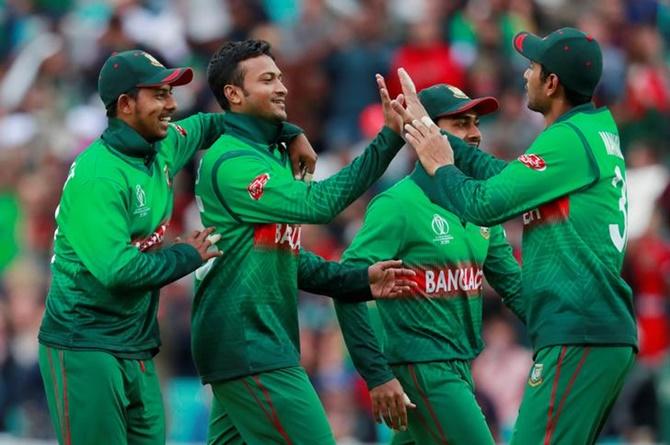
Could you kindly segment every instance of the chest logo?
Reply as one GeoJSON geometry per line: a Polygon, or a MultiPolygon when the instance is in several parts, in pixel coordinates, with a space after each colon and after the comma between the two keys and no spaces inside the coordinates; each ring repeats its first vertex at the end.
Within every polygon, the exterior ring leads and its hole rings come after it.
{"type": "Polygon", "coordinates": [[[137,203],[136,208],[133,213],[141,217],[146,216],[151,209],[146,205],[146,194],[142,187],[138,184],[135,189],[136,199],[137,203]]]}
{"type": "Polygon", "coordinates": [[[490,229],[487,227],[480,227],[480,233],[482,237],[486,240],[488,240],[490,237],[490,229]]]}
{"type": "Polygon", "coordinates": [[[431,224],[431,228],[436,236],[432,241],[443,245],[448,243],[453,240],[453,236],[449,235],[450,228],[448,222],[444,218],[437,214],[434,214],[431,224]]]}
{"type": "Polygon", "coordinates": [[[533,367],[529,378],[528,383],[531,387],[535,387],[540,385],[543,381],[543,375],[542,377],[543,368],[543,364],[535,363],[533,367]]]}
{"type": "Polygon", "coordinates": [[[250,196],[253,200],[259,200],[262,196],[264,192],[264,188],[271,176],[267,173],[263,173],[252,180],[252,182],[248,185],[247,189],[250,196]]]}
{"type": "Polygon", "coordinates": [[[530,168],[537,171],[542,171],[546,170],[547,165],[544,159],[540,156],[536,154],[524,154],[520,156],[519,155],[518,160],[525,165],[530,168]]]}

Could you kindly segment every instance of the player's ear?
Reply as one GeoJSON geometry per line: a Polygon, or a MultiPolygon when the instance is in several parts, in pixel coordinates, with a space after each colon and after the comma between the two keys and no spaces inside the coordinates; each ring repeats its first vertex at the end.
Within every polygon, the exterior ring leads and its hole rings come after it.
{"type": "Polygon", "coordinates": [[[229,84],[224,86],[224,94],[227,100],[230,105],[240,105],[244,96],[241,88],[235,85],[229,84]]]}
{"type": "Polygon", "coordinates": [[[121,94],[117,100],[117,115],[128,115],[133,114],[136,102],[135,98],[127,94],[121,94]]]}
{"type": "Polygon", "coordinates": [[[546,92],[548,96],[554,96],[558,91],[561,86],[559,77],[556,74],[552,73],[547,76],[545,83],[546,92]]]}

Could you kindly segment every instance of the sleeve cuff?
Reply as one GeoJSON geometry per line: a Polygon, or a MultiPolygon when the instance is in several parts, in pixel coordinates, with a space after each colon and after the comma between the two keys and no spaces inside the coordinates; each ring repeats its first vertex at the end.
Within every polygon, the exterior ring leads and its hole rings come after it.
{"type": "Polygon", "coordinates": [[[400,150],[405,143],[404,139],[397,133],[388,127],[384,126],[379,134],[387,140],[389,148],[400,150]]]}
{"type": "Polygon", "coordinates": [[[289,142],[299,135],[305,132],[299,127],[295,125],[288,122],[283,122],[282,125],[281,132],[279,138],[281,142],[289,142]]]}
{"type": "Polygon", "coordinates": [[[198,250],[189,244],[183,243],[179,243],[172,246],[174,247],[171,247],[184,256],[186,260],[185,263],[192,272],[202,265],[203,261],[198,250]]]}

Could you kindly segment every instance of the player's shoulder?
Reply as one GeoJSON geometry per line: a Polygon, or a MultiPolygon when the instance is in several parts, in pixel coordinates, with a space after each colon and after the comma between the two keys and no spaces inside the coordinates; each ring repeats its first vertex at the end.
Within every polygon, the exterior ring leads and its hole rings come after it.
{"type": "Polygon", "coordinates": [[[76,157],[71,165],[70,174],[74,183],[78,183],[84,185],[99,181],[107,182],[119,185],[123,182],[122,177],[128,174],[123,170],[129,170],[126,163],[105,144],[103,140],[99,138],[94,141],[76,157]]]}
{"type": "Polygon", "coordinates": [[[409,177],[405,177],[386,190],[376,195],[371,201],[367,209],[378,209],[391,210],[395,211],[400,210],[412,201],[416,197],[416,193],[422,193],[409,177]]]}

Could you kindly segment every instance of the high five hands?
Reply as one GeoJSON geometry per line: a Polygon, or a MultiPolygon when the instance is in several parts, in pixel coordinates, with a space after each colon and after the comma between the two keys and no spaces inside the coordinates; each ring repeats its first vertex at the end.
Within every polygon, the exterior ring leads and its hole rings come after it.
{"type": "Polygon", "coordinates": [[[403,93],[396,99],[390,101],[392,109],[402,118],[403,126],[402,136],[415,150],[421,163],[428,174],[433,176],[439,167],[455,163],[453,151],[447,138],[442,135],[439,128],[432,120],[419,100],[414,82],[404,68],[399,68],[398,73],[403,93]]]}

